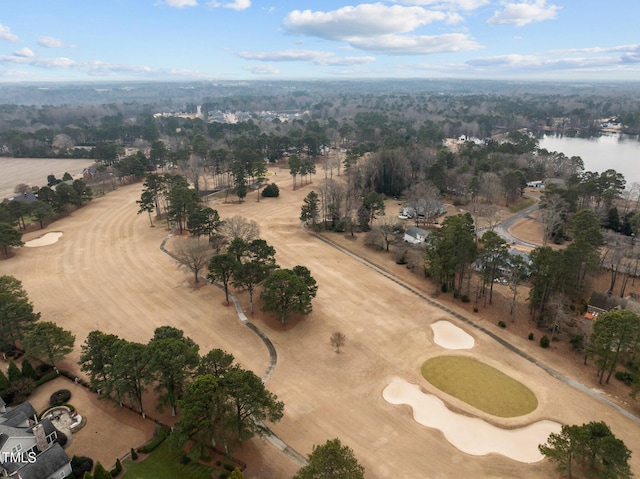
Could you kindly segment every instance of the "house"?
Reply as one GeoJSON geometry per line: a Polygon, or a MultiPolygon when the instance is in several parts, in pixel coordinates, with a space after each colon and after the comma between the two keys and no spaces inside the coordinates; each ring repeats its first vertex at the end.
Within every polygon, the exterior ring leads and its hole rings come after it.
{"type": "Polygon", "coordinates": [[[616,309],[625,309],[630,310],[640,315],[640,303],[637,297],[631,295],[624,298],[616,297],[611,294],[611,292],[594,292],[591,294],[585,315],[585,319],[594,320],[601,314],[616,309]]]}
{"type": "Polygon", "coordinates": [[[404,241],[413,244],[419,244],[423,243],[426,239],[429,233],[425,230],[422,229],[415,226],[410,226],[405,232],[403,237],[404,241]]]}
{"type": "Polygon", "coordinates": [[[55,427],[49,418],[38,421],[37,413],[31,404],[27,401],[14,408],[5,407],[4,412],[0,412],[0,477],[9,477],[17,479],[60,479],[70,476],[72,472],[70,461],[59,442],[64,437],[55,427]]]}
{"type": "Polygon", "coordinates": [[[32,203],[38,200],[38,199],[37,195],[32,192],[29,192],[31,191],[20,194],[19,194],[11,198],[10,201],[17,201],[22,202],[28,204],[32,203]]]}
{"type": "Polygon", "coordinates": [[[446,213],[446,205],[434,199],[430,198],[427,199],[422,198],[410,202],[400,208],[399,218],[404,219],[408,219],[416,217],[423,217],[427,220],[430,220],[446,213]]]}
{"type": "Polygon", "coordinates": [[[537,181],[533,181],[527,182],[527,187],[531,187],[538,188],[544,187],[544,182],[543,180],[539,180],[537,181]]]}

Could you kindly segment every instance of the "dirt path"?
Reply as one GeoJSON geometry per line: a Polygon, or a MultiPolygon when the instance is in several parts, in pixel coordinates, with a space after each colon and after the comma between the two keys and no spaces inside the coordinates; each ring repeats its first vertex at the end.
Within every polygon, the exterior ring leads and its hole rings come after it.
{"type": "MultiPolygon", "coordinates": [[[[435,344],[430,324],[442,319],[456,321],[450,312],[439,309],[388,278],[372,272],[367,266],[300,230],[298,217],[303,197],[317,185],[306,185],[293,192],[290,180],[278,175],[281,197],[255,202],[255,195],[242,204],[209,204],[224,218],[239,214],[255,220],[261,225],[261,237],[276,247],[278,263],[283,267],[307,265],[320,286],[312,314],[302,319],[294,318],[284,326],[258,311],[249,319],[269,336],[278,352],[278,364],[269,381],[269,388],[286,404],[284,420],[272,426],[273,431],[294,449],[308,455],[314,446],[336,436],[351,447],[367,471],[367,478],[460,477],[493,478],[548,478],[555,473],[548,462],[526,465],[495,455],[476,457],[459,452],[436,430],[416,424],[408,407],[390,405],[381,394],[394,376],[421,385],[426,392],[437,392],[419,375],[422,361],[446,351],[435,344]],[[335,354],[330,344],[330,335],[338,330],[347,336],[343,354],[335,354]]],[[[51,226],[51,230],[65,233],[56,244],[40,248],[20,249],[14,258],[0,263],[2,273],[19,277],[43,317],[77,333],[77,347],[67,364],[71,368],[78,357],[79,347],[90,330],[97,329],[146,343],[156,327],[167,324],[178,327],[200,344],[202,353],[216,346],[233,353],[242,364],[261,375],[268,369],[269,357],[261,339],[236,319],[234,308],[224,306],[224,294],[212,285],[193,290],[186,281],[189,275],[177,270],[174,262],[157,247],[168,232],[161,224],[151,229],[145,216],[136,214],[140,184],[119,189],[51,226]]],[[[438,393],[451,409],[506,427],[518,427],[539,420],[548,419],[571,424],[603,419],[633,451],[640,451],[640,441],[636,425],[610,407],[556,379],[474,328],[462,325],[476,342],[472,354],[525,384],[536,393],[541,407],[524,417],[499,421],[451,397],[438,393]]],[[[244,448],[257,456],[250,476],[290,478],[299,466],[284,454],[278,454],[263,440],[254,440],[244,448]]],[[[533,346],[524,339],[516,342],[520,348],[533,354],[533,346]]],[[[640,459],[634,454],[631,466],[640,473],[640,459]]],[[[401,277],[402,266],[392,265],[389,270],[401,277]]],[[[240,303],[248,311],[248,297],[239,294],[240,303]]],[[[428,295],[425,283],[413,278],[409,283],[422,284],[422,293],[428,295]]],[[[450,311],[464,313],[462,309],[451,305],[450,311]]]]}

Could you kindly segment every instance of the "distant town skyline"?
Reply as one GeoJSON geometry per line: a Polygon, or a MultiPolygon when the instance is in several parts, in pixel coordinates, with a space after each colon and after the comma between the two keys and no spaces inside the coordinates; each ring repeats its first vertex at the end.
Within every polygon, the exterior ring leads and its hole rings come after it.
{"type": "Polygon", "coordinates": [[[283,0],[271,3],[259,0],[103,0],[92,2],[77,0],[26,0],[4,2],[0,9],[0,82],[84,81],[297,80],[365,78],[445,78],[595,81],[640,80],[640,48],[637,31],[637,0],[399,0],[368,2],[283,0]]]}

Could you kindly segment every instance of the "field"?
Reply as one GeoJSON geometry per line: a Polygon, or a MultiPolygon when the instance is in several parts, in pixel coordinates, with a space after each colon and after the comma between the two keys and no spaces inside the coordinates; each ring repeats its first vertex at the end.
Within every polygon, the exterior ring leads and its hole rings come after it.
{"type": "Polygon", "coordinates": [[[75,178],[80,177],[84,168],[93,164],[95,160],[75,159],[54,159],[8,158],[0,157],[0,200],[13,196],[15,186],[20,183],[24,183],[30,186],[46,186],[47,182],[47,176],[53,174],[60,180],[66,171],[75,178]]]}
{"type": "MultiPolygon", "coordinates": [[[[367,471],[366,478],[464,477],[487,478],[552,478],[554,468],[546,461],[528,465],[497,455],[473,456],[456,449],[437,431],[414,422],[410,407],[388,404],[381,392],[397,376],[443,398],[449,408],[511,429],[545,419],[576,425],[593,420],[605,420],[634,453],[631,467],[640,474],[640,441],[637,424],[605,404],[559,380],[504,347],[480,331],[465,324],[362,263],[303,231],[298,220],[303,197],[314,187],[313,183],[293,191],[290,177],[279,170],[280,198],[256,200],[254,192],[242,203],[209,203],[224,219],[239,214],[255,220],[261,225],[261,237],[277,249],[277,261],[283,268],[302,264],[308,267],[320,286],[312,314],[304,318],[296,318],[284,325],[257,310],[251,320],[271,338],[278,352],[278,363],[267,385],[285,404],[285,417],[271,428],[289,446],[306,456],[314,445],[335,437],[351,447],[367,471]],[[433,342],[431,324],[445,318],[475,337],[473,356],[505,373],[535,392],[539,405],[534,412],[518,418],[500,419],[477,410],[462,401],[440,392],[421,376],[422,362],[445,351],[433,342]],[[347,336],[342,354],[335,354],[329,339],[336,330],[347,336]]],[[[152,229],[146,216],[136,214],[142,184],[118,188],[44,230],[64,232],[58,243],[38,248],[21,248],[12,258],[0,262],[0,272],[18,277],[44,320],[51,320],[76,333],[76,348],[63,367],[76,370],[80,346],[90,331],[97,329],[135,341],[147,342],[157,326],[171,325],[182,329],[199,344],[203,353],[214,347],[232,352],[239,362],[262,376],[270,360],[262,342],[238,320],[232,308],[224,305],[224,293],[214,286],[192,287],[189,278],[159,247],[168,232],[161,221],[152,229]]],[[[290,478],[300,466],[262,438],[246,443],[238,454],[249,466],[247,477],[290,478]]],[[[594,369],[559,360],[550,352],[543,360],[591,388],[597,387],[594,369]]],[[[384,269],[430,297],[434,287],[390,261],[384,269]]],[[[543,355],[537,344],[515,336],[509,339],[530,355],[543,355]]],[[[507,334],[496,326],[497,317],[489,321],[476,317],[481,325],[499,334],[507,334]]],[[[117,453],[123,455],[134,445],[123,440],[117,453]]],[[[96,449],[104,439],[98,434],[90,440],[96,449]]],[[[44,234],[40,230],[24,236],[26,241],[44,234]]],[[[469,317],[466,310],[450,304],[449,308],[469,317]]],[[[248,312],[248,297],[238,296],[248,312]]]]}

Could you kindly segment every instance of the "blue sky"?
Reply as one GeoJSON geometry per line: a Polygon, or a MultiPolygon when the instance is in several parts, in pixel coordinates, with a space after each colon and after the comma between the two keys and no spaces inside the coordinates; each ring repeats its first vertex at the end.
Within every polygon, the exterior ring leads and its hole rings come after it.
{"type": "Polygon", "coordinates": [[[0,82],[39,81],[223,80],[389,78],[472,78],[542,80],[640,80],[640,16],[637,0],[395,0],[363,3],[345,0],[266,0],[3,0],[0,6],[0,82]]]}

